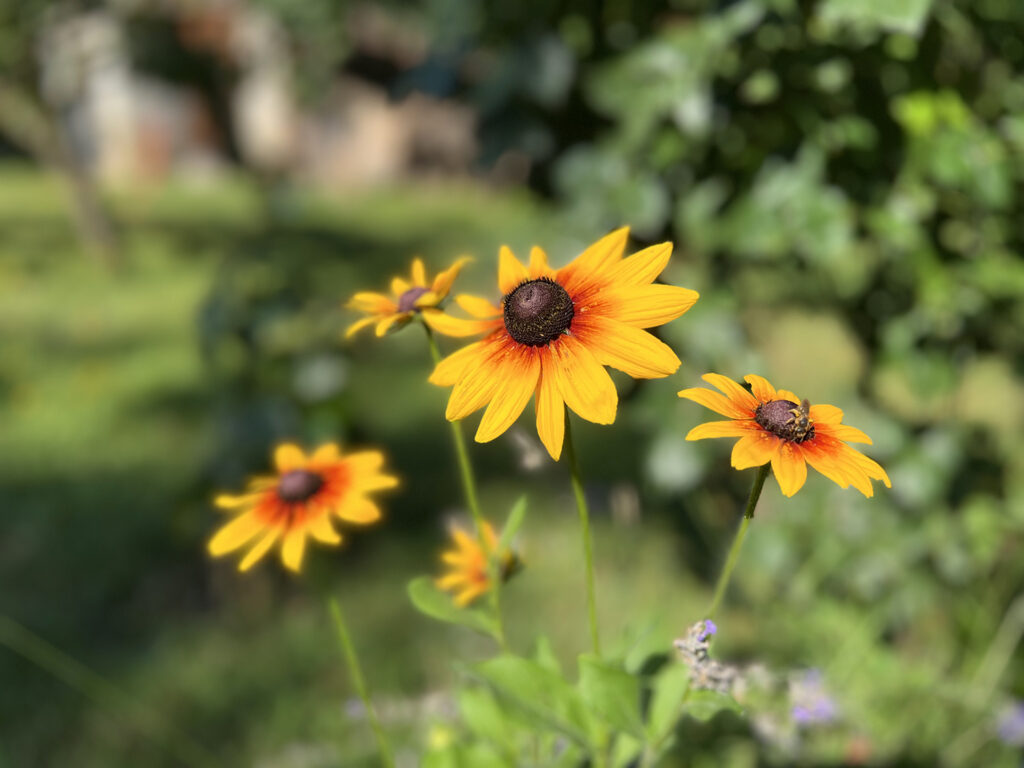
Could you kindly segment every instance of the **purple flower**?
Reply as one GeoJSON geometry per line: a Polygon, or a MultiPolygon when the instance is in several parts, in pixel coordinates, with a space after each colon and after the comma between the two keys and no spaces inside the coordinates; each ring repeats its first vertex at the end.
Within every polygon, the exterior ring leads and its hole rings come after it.
{"type": "Polygon", "coordinates": [[[1006,744],[1013,747],[1024,747],[1024,701],[1017,700],[1003,709],[998,716],[996,724],[996,732],[999,739],[1006,744]]]}
{"type": "Polygon", "coordinates": [[[702,642],[706,641],[711,636],[715,635],[717,632],[717,625],[710,619],[705,619],[703,630],[697,638],[702,642]]]}
{"type": "Polygon", "coordinates": [[[838,708],[833,698],[827,693],[819,670],[814,669],[806,671],[790,681],[789,691],[791,704],[791,716],[798,725],[814,725],[827,723],[835,720],[838,714],[838,708]]]}

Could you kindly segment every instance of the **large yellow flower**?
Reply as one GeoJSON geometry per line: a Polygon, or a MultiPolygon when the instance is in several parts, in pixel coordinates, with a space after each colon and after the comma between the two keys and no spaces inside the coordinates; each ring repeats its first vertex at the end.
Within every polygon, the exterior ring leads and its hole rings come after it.
{"type": "Polygon", "coordinates": [[[418,311],[429,326],[435,317],[443,314],[438,307],[447,296],[454,281],[462,268],[470,259],[464,257],[457,260],[446,270],[438,274],[433,281],[428,282],[424,265],[421,259],[417,258],[413,260],[410,280],[398,277],[392,279],[391,286],[392,298],[384,294],[372,292],[359,292],[352,297],[347,306],[368,315],[349,326],[345,334],[347,339],[365,327],[376,323],[376,336],[382,337],[391,329],[400,327],[410,321],[418,311]]]}
{"type": "MultiPolygon", "coordinates": [[[[482,528],[484,547],[479,540],[458,526],[451,528],[455,547],[443,553],[441,557],[443,562],[449,570],[435,581],[438,588],[453,592],[455,603],[460,606],[468,605],[478,597],[488,592],[492,586],[489,560],[498,545],[498,538],[492,526],[485,522],[482,528]]],[[[499,573],[502,582],[507,581],[521,566],[517,556],[510,551],[500,552],[499,573]]]]}
{"type": "Polygon", "coordinates": [[[869,498],[873,495],[872,479],[883,481],[887,487],[892,487],[889,478],[880,465],[848,445],[844,441],[871,444],[871,439],[862,431],[842,423],[843,412],[835,406],[824,404],[811,405],[788,390],[777,390],[764,378],[754,375],[745,376],[751,392],[726,376],[708,373],[701,378],[721,390],[725,395],[703,388],[688,388],[677,394],[728,417],[729,421],[710,422],[697,426],[688,433],[687,440],[721,437],[740,437],[732,452],[732,466],[740,470],[770,463],[784,496],[793,496],[805,483],[808,463],[822,474],[844,488],[852,485],[869,498]]]}
{"type": "Polygon", "coordinates": [[[369,492],[395,487],[398,483],[397,478],[380,472],[384,459],[382,452],[371,450],[342,455],[337,444],[320,445],[309,457],[296,445],[281,444],[274,453],[277,475],[253,478],[242,495],[220,495],[214,500],[217,507],[235,512],[235,517],[220,529],[209,542],[208,549],[212,556],[225,555],[257,540],[239,565],[239,570],[246,571],[262,558],[278,540],[282,541],[282,563],[294,572],[300,570],[307,535],[325,544],[336,545],[342,541],[331,522],[332,514],[345,522],[363,525],[375,522],[381,517],[380,508],[366,496],[369,492]]]}
{"type": "Polygon", "coordinates": [[[606,425],[614,422],[618,400],[615,386],[604,366],[611,366],[637,378],[662,378],[676,371],[681,361],[669,347],[644,330],[678,318],[696,302],[699,294],[686,288],[651,283],[667,267],[673,244],[658,244],[622,259],[629,228],[619,229],[593,244],[568,265],[556,271],[548,266],[546,252],[534,246],[527,267],[505,246],[500,249],[498,283],[503,296],[500,307],[483,298],[461,295],[455,301],[475,319],[461,319],[446,315],[437,318],[433,327],[446,335],[463,336],[486,333],[486,337],[454,353],[438,365],[429,380],[439,386],[454,386],[445,414],[449,420],[459,420],[487,405],[475,437],[478,442],[488,442],[509,429],[535,394],[537,432],[552,458],[559,459],[564,437],[564,404],[588,421],[606,425]]]}

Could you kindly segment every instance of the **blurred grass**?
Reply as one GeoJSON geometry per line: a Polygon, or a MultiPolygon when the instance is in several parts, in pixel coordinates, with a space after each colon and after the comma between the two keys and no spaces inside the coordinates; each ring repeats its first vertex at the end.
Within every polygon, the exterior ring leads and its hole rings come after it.
{"type": "MultiPolygon", "coordinates": [[[[156,719],[184,730],[230,765],[372,765],[372,741],[353,704],[319,594],[328,589],[343,601],[389,727],[421,744],[429,712],[444,716],[447,709],[428,695],[452,681],[451,651],[488,652],[487,641],[428,623],[408,606],[403,584],[417,573],[432,572],[444,538],[440,515],[458,511],[460,498],[441,416],[445,393],[422,385],[428,369],[426,351],[415,327],[392,339],[360,341],[347,365],[342,397],[358,438],[391,447],[396,471],[407,479],[403,494],[389,500],[393,529],[356,532],[343,552],[313,551],[304,581],[288,579],[270,561],[255,574],[239,578],[231,562],[208,563],[202,547],[219,520],[206,501],[216,487],[230,487],[255,467],[219,455],[234,448],[221,432],[224,379],[217,352],[204,351],[201,323],[230,265],[245,269],[279,256],[324,263],[311,301],[322,319],[353,290],[386,286],[385,278],[421,251],[435,268],[466,250],[478,256],[477,285],[488,286],[495,241],[506,241],[521,249],[531,242],[568,241],[525,198],[457,187],[390,190],[340,200],[294,196],[284,224],[267,222],[261,197],[240,181],[203,189],[148,189],[114,200],[128,243],[123,273],[107,274],[78,252],[55,180],[19,167],[0,168],[0,333],[5,341],[0,363],[0,493],[5,514],[0,550],[0,608],[121,687],[156,719]]],[[[523,482],[507,470],[516,444],[508,440],[478,450],[488,510],[502,510],[529,485],[534,501],[522,537],[528,567],[507,599],[512,642],[523,648],[543,626],[570,665],[585,623],[575,513],[557,466],[523,482]],[[556,490],[546,503],[539,499],[551,483],[556,490]]],[[[132,726],[132,713],[104,710],[6,651],[0,653],[0,672],[11,695],[0,701],[0,765],[133,766],[175,764],[132,726]]],[[[649,638],[670,641],[683,577],[671,539],[653,527],[616,528],[599,512],[598,541],[601,612],[610,637],[628,645],[626,616],[651,615],[649,638]]],[[[323,437],[347,423],[335,415],[313,420],[323,437]]],[[[335,347],[338,319],[330,317],[321,333],[335,347]]],[[[253,455],[265,457],[271,443],[248,437],[253,455]]]]}

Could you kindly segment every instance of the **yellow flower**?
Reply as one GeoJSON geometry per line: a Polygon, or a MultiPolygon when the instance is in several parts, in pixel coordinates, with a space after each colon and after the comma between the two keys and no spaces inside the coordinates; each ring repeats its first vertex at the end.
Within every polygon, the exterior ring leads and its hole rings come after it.
{"type": "Polygon", "coordinates": [[[443,312],[437,308],[447,296],[454,281],[462,268],[471,259],[463,257],[457,260],[446,270],[438,274],[429,284],[423,262],[418,258],[413,260],[410,281],[399,277],[392,278],[391,287],[393,299],[384,294],[371,292],[359,292],[352,297],[347,306],[368,315],[349,326],[344,336],[348,338],[369,325],[376,324],[376,335],[381,338],[393,327],[401,327],[410,321],[418,311],[429,326],[433,325],[432,320],[443,312]]]}
{"type": "MultiPolygon", "coordinates": [[[[486,551],[481,546],[480,540],[463,529],[456,526],[451,531],[455,547],[443,553],[440,559],[450,570],[435,581],[438,588],[455,593],[454,600],[457,605],[465,606],[491,589],[492,583],[489,567],[489,559],[497,547],[498,539],[492,526],[488,523],[483,524],[483,535],[486,551]]],[[[500,554],[500,576],[503,582],[508,580],[519,568],[520,562],[514,553],[507,551],[500,554]]]]}
{"type": "Polygon", "coordinates": [[[500,250],[498,282],[503,296],[500,307],[483,298],[461,295],[455,301],[475,319],[461,319],[443,314],[433,325],[439,332],[457,337],[485,333],[486,337],[441,360],[429,380],[436,385],[454,387],[445,413],[449,420],[459,420],[488,405],[475,436],[478,442],[487,442],[506,432],[536,394],[536,423],[539,436],[553,459],[559,459],[564,439],[564,405],[591,422],[610,425],[615,419],[618,398],[614,383],[603,366],[610,366],[637,378],[659,378],[675,373],[681,361],[669,347],[644,330],[678,318],[698,300],[697,292],[684,288],[652,283],[665,268],[672,253],[672,243],[657,244],[622,260],[629,228],[621,228],[593,244],[568,265],[558,270],[549,268],[545,252],[535,246],[525,267],[506,246],[500,250]]]}
{"type": "Polygon", "coordinates": [[[371,450],[342,455],[337,444],[330,443],[321,446],[308,456],[296,445],[281,444],[274,453],[277,475],[253,478],[242,495],[220,495],[214,500],[217,507],[235,512],[235,517],[218,531],[209,542],[208,549],[212,556],[223,556],[257,540],[239,565],[239,570],[246,571],[262,558],[278,540],[282,540],[281,557],[285,566],[296,572],[300,570],[307,535],[325,544],[336,545],[342,541],[331,522],[332,514],[346,522],[363,525],[375,522],[382,516],[379,507],[366,496],[369,492],[396,487],[397,478],[380,472],[385,459],[381,452],[371,450]]]}
{"type": "Polygon", "coordinates": [[[721,437],[740,437],[732,452],[732,466],[740,470],[770,463],[784,496],[792,496],[805,484],[808,463],[822,474],[844,488],[852,485],[869,498],[873,495],[872,478],[892,487],[889,478],[881,466],[842,441],[871,444],[871,440],[864,432],[842,423],[843,412],[837,407],[825,404],[811,405],[788,390],[777,390],[764,378],[754,375],[745,376],[751,392],[726,376],[710,373],[701,377],[726,395],[703,388],[688,388],[677,394],[728,417],[729,421],[710,422],[697,426],[688,433],[687,440],[721,437]]]}

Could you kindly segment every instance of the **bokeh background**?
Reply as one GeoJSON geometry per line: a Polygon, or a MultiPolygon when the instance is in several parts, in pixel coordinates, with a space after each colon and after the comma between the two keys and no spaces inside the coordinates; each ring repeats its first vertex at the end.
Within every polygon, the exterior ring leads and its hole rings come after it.
{"type": "MultiPolygon", "coordinates": [[[[340,596],[403,766],[432,741],[466,735],[449,690],[462,674],[453,659],[488,655],[487,641],[416,615],[404,595],[408,578],[435,570],[447,522],[464,514],[443,413],[446,393],[426,385],[430,360],[419,329],[342,344],[343,300],[357,290],[381,289],[419,253],[433,272],[463,253],[476,258],[458,288],[494,294],[497,247],[543,245],[558,265],[605,232],[629,223],[635,247],[671,238],[677,254],[663,278],[703,294],[692,312],[657,332],[685,361],[675,377],[642,383],[618,377],[622,405],[614,427],[580,426],[581,457],[596,518],[599,603],[604,632],[612,649],[667,648],[704,607],[753,473],[730,470],[726,441],[684,442],[683,435],[710,414],[674,395],[707,371],[761,374],[815,402],[835,403],[876,441],[866,452],[887,467],[894,486],[868,500],[815,474],[791,501],[769,480],[721,621],[716,655],[777,670],[818,669],[838,712],[832,723],[794,730],[783,711],[743,720],[727,714],[689,730],[678,765],[1017,765],[1024,736],[1024,662],[1018,646],[1024,627],[1024,348],[1024,6],[1016,0],[576,0],[361,2],[346,0],[0,0],[0,640],[0,766],[181,766],[180,742],[194,740],[224,766],[372,766],[374,746],[341,664],[321,595],[340,596]],[[280,439],[384,446],[405,485],[388,499],[385,524],[349,535],[343,550],[312,550],[303,580],[287,577],[272,559],[247,576],[205,556],[204,543],[221,521],[209,499],[265,468],[280,439]],[[57,665],[72,688],[7,647],[24,640],[24,626],[103,677],[57,665]]],[[[565,469],[548,461],[527,417],[509,435],[473,450],[488,514],[498,520],[522,492],[531,498],[521,543],[527,567],[505,593],[513,644],[524,649],[543,631],[567,663],[586,645],[581,559],[565,469]]]]}

